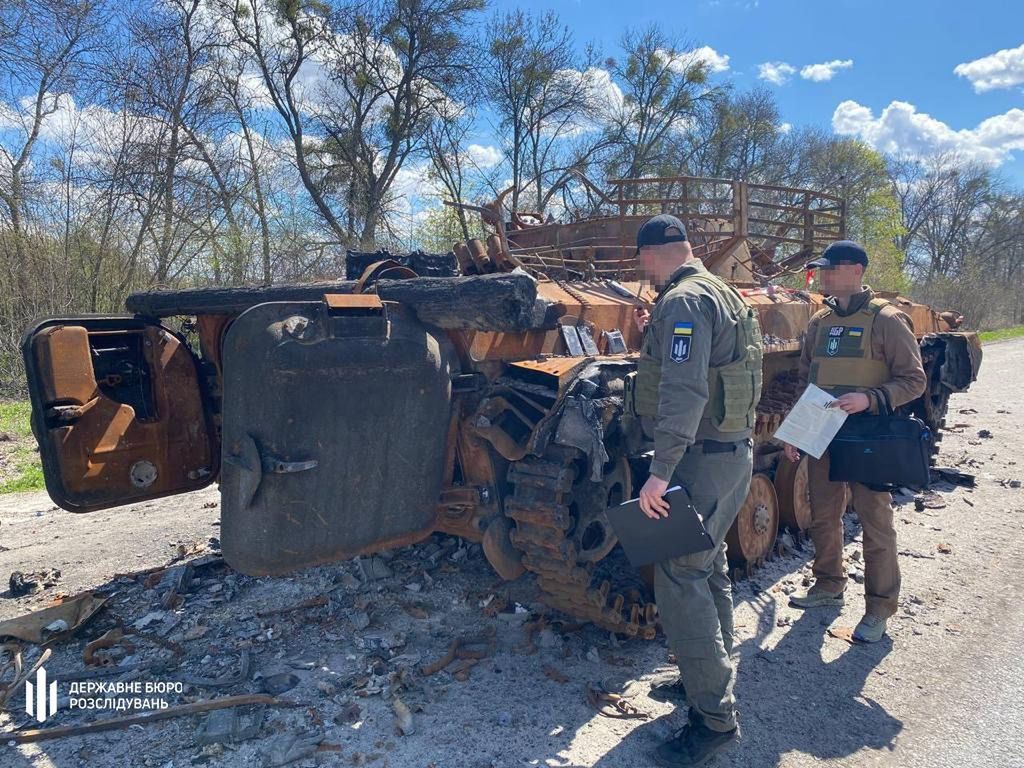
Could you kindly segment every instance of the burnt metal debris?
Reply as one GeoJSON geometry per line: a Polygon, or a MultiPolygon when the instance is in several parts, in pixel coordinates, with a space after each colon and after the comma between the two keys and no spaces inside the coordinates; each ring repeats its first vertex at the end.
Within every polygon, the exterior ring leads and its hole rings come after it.
{"type": "MultiPolygon", "coordinates": [[[[659,619],[647,581],[626,565],[603,510],[635,495],[647,474],[652,437],[625,409],[627,374],[634,370],[641,335],[633,320],[634,307],[650,307],[656,294],[641,282],[633,247],[639,225],[654,213],[672,213],[685,221],[695,253],[711,271],[731,282],[758,313],[765,340],[764,389],[754,433],[755,473],[750,496],[729,536],[738,575],[771,555],[781,521],[790,542],[808,522],[805,471],[779,463],[779,447],[771,438],[795,400],[799,349],[808,321],[824,301],[804,278],[804,263],[846,233],[844,201],[810,190],[695,177],[613,180],[605,190],[576,174],[553,193],[563,202],[559,221],[547,211],[507,211],[504,193],[487,206],[449,203],[480,214],[487,236],[454,245],[450,254],[348,253],[346,281],[248,288],[213,288],[132,294],[126,302],[133,318],[55,318],[30,329],[23,346],[47,487],[55,501],[68,510],[87,511],[192,490],[220,481],[224,558],[238,570],[258,576],[375,553],[423,539],[436,530],[479,542],[496,572],[508,580],[531,572],[550,606],[627,636],[654,637],[659,619]],[[159,318],[186,317],[185,335],[161,326],[159,318]]],[[[982,361],[977,334],[961,331],[957,312],[940,312],[895,294],[881,294],[910,316],[920,342],[929,388],[906,409],[922,419],[940,440],[950,394],[968,389],[982,361]]]]}

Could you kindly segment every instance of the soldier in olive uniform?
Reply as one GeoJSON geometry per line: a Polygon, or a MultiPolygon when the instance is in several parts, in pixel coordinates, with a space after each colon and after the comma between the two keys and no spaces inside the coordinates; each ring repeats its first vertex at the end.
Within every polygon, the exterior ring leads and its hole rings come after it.
{"type": "MultiPolygon", "coordinates": [[[[832,404],[852,415],[864,411],[878,413],[883,398],[893,410],[920,397],[928,383],[910,318],[889,302],[876,296],[861,282],[869,260],[863,247],[851,241],[838,241],[826,248],[821,258],[806,266],[819,269],[827,307],[812,317],[805,336],[800,363],[800,391],[811,382],[838,398],[832,404]]],[[[850,482],[854,506],[863,531],[866,612],[853,633],[862,642],[877,642],[885,632],[887,619],[896,612],[900,586],[900,574],[890,492],[850,482]]],[[[845,509],[845,483],[829,481],[829,455],[827,451],[818,461],[809,456],[808,476],[812,517],[810,532],[816,551],[813,568],[815,583],[807,593],[791,597],[791,604],[800,608],[842,605],[846,578],[843,569],[843,535],[842,516],[845,509]]],[[[793,462],[801,458],[795,447],[786,445],[786,456],[793,462]]]]}
{"type": "Polygon", "coordinates": [[[696,766],[739,737],[733,692],[734,669],[729,656],[733,645],[733,607],[724,540],[748,492],[752,473],[752,430],[761,387],[762,339],[755,313],[732,287],[707,271],[700,260],[694,258],[682,222],[673,216],[659,215],[644,223],[636,237],[641,270],[660,290],[652,312],[638,315],[638,325],[644,326],[644,338],[635,384],[633,407],[636,415],[652,420],[655,448],[649,477],[640,494],[640,507],[653,519],[669,516],[669,504],[663,497],[669,485],[684,485],[715,544],[711,550],[661,562],[655,566],[655,595],[663,628],[679,663],[680,679],[665,687],[685,696],[690,706],[689,724],[674,739],[658,747],[657,762],[670,766],[696,766]]]}

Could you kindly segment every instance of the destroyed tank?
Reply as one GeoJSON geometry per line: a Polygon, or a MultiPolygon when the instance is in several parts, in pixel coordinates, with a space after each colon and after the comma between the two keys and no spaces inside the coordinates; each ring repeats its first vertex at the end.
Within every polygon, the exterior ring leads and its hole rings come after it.
{"type": "MultiPolygon", "coordinates": [[[[809,521],[806,466],[782,462],[772,435],[795,400],[797,363],[803,331],[824,299],[802,283],[804,262],[846,233],[842,200],[812,191],[714,179],[680,178],[613,181],[609,193],[578,177],[564,192],[586,197],[583,208],[565,207],[561,222],[542,212],[516,212],[502,221],[502,201],[475,209],[491,232],[486,239],[456,244],[450,254],[349,253],[345,281],[252,288],[217,288],[145,292],[127,298],[129,316],[48,319],[27,331],[23,351],[47,488],[55,503],[72,512],[87,512],[220,484],[222,550],[229,565],[249,575],[277,574],[414,543],[439,530],[481,543],[489,563],[505,580],[531,573],[549,606],[624,635],[652,638],[658,614],[646,579],[629,567],[604,513],[608,507],[635,496],[646,477],[653,443],[624,407],[626,376],[635,370],[641,335],[632,320],[635,305],[652,303],[655,292],[639,280],[633,245],[638,226],[653,213],[670,212],[686,221],[695,253],[711,271],[730,281],[758,312],[764,336],[764,386],[755,429],[755,470],[749,496],[728,536],[730,561],[743,572],[771,555],[780,526],[798,533],[809,521]]],[[[977,335],[958,330],[961,317],[882,293],[911,317],[922,350],[929,388],[905,409],[921,417],[939,440],[950,393],[965,391],[977,374],[981,356],[977,335]]]]}

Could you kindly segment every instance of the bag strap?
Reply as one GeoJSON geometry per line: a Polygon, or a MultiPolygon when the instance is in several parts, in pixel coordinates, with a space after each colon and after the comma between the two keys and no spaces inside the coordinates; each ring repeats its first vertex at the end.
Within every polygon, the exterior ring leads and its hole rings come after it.
{"type": "Polygon", "coordinates": [[[877,398],[879,406],[879,414],[885,416],[891,416],[895,413],[891,403],[890,394],[883,388],[875,388],[870,391],[877,393],[877,398]]]}

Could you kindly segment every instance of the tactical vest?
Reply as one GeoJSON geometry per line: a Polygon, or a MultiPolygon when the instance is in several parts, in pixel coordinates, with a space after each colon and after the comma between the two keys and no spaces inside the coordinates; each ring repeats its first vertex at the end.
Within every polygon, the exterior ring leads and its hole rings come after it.
{"type": "MultiPolygon", "coordinates": [[[[716,295],[737,320],[735,350],[738,357],[726,365],[708,368],[708,383],[709,397],[701,418],[708,420],[715,429],[722,432],[740,432],[753,429],[756,418],[756,406],[760,398],[762,382],[762,337],[755,309],[746,304],[734,288],[719,278],[706,272],[682,275],[667,287],[661,295],[666,295],[673,287],[686,280],[698,281],[712,287],[716,295]]],[[[652,340],[648,325],[643,342],[637,370],[634,398],[634,412],[640,416],[657,417],[662,360],[651,353],[652,340]]]]}
{"type": "Polygon", "coordinates": [[[881,386],[890,380],[891,376],[886,362],[871,358],[871,338],[875,321],[881,311],[889,302],[883,299],[873,298],[858,311],[844,317],[829,308],[820,313],[816,336],[813,342],[809,381],[835,396],[881,386]]]}

